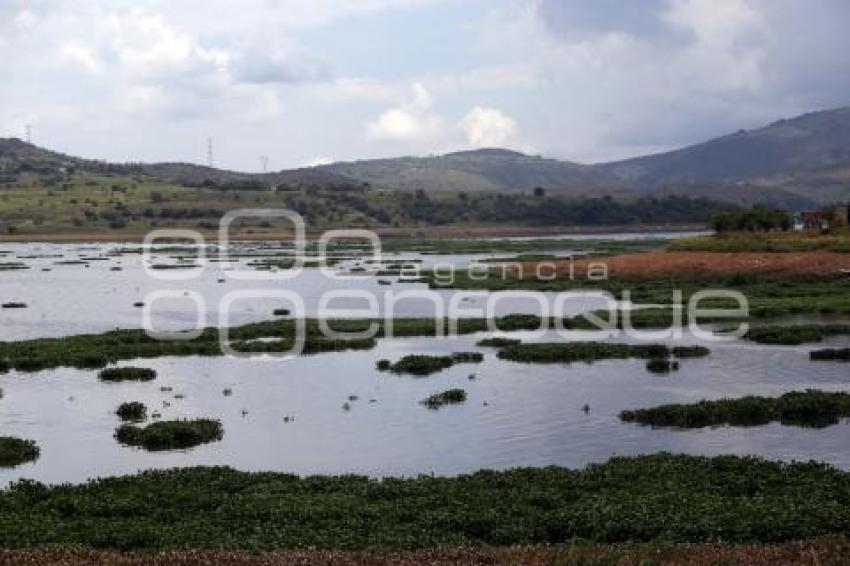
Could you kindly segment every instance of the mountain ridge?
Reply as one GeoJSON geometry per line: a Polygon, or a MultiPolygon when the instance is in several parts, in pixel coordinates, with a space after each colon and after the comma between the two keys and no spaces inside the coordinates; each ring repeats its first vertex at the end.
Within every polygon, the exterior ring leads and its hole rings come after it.
{"type": "Polygon", "coordinates": [[[434,190],[464,192],[529,192],[540,186],[550,193],[575,197],[608,195],[626,197],[668,194],[715,197],[722,194],[726,199],[743,204],[759,202],[797,208],[850,199],[850,107],[846,106],[779,120],[757,129],[743,130],[675,150],[606,163],[586,164],[526,154],[505,148],[478,148],[425,157],[412,156],[348,161],[260,174],[225,170],[188,163],[114,163],[74,157],[35,146],[16,138],[0,138],[0,169],[46,171],[66,166],[129,174],[145,174],[184,184],[249,182],[302,187],[365,187],[407,190],[434,190]]]}

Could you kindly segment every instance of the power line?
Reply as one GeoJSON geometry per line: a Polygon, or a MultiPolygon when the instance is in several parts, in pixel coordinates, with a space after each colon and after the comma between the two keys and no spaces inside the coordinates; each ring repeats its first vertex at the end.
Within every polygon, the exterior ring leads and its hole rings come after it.
{"type": "Polygon", "coordinates": [[[207,164],[210,168],[214,167],[213,146],[213,139],[208,137],[207,144],[207,164]]]}

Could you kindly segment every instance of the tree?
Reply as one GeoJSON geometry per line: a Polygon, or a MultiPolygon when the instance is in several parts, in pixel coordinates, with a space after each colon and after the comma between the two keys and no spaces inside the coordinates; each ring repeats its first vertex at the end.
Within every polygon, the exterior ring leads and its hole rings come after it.
{"type": "Polygon", "coordinates": [[[538,186],[533,189],[533,193],[535,197],[541,198],[545,196],[546,192],[545,188],[541,187],[542,186],[538,186]]]}

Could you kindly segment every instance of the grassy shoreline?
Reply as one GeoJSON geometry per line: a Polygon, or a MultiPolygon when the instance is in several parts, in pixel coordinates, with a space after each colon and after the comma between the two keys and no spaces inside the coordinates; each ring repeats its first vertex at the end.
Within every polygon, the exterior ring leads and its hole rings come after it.
{"type": "Polygon", "coordinates": [[[817,463],[784,464],[753,458],[726,456],[712,458],[664,454],[626,458],[619,457],[578,470],[555,467],[484,471],[462,476],[371,479],[359,476],[303,477],[273,472],[241,472],[228,468],[192,468],[142,472],[136,475],[95,480],[79,485],[46,486],[25,479],[0,492],[0,548],[22,548],[49,545],[80,545],[129,551],[158,551],[190,548],[260,551],[309,548],[366,551],[384,551],[464,547],[557,544],[579,539],[603,542],[774,542],[850,534],[850,473],[817,463]]]}
{"type": "MultiPolygon", "coordinates": [[[[682,224],[612,225],[540,226],[501,224],[459,224],[427,226],[375,227],[368,228],[384,238],[414,238],[431,237],[435,238],[480,237],[515,237],[573,235],[595,235],[644,234],[656,232],[703,232],[710,228],[705,224],[690,223],[682,224]]],[[[102,229],[98,230],[27,232],[12,234],[0,233],[0,243],[22,243],[143,242],[149,230],[116,230],[102,229]]],[[[251,233],[237,232],[231,235],[230,239],[236,241],[261,241],[288,240],[293,237],[293,232],[284,230],[265,230],[257,227],[251,233]]],[[[199,233],[208,241],[217,241],[219,234],[217,230],[199,229],[195,226],[188,226],[199,233]]],[[[319,237],[324,231],[308,228],[308,235],[319,237]]]]}
{"type": "Polygon", "coordinates": [[[776,544],[684,543],[669,543],[665,542],[605,544],[588,541],[573,541],[564,544],[520,545],[505,547],[448,547],[430,550],[383,552],[354,551],[300,550],[265,552],[218,550],[178,550],[159,553],[129,553],[74,546],[16,550],[0,550],[0,563],[11,565],[51,564],[55,565],[88,564],[98,566],[161,566],[171,564],[185,566],[216,564],[267,566],[289,564],[390,566],[449,565],[514,566],[518,564],[556,564],[566,566],[715,566],[721,565],[774,566],[778,564],[799,564],[808,566],[843,565],[850,551],[850,540],[845,537],[824,537],[776,544]]]}

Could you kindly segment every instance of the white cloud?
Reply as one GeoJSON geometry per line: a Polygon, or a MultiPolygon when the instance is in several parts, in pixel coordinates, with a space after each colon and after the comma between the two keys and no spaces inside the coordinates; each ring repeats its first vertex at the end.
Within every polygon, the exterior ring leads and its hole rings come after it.
{"type": "Polygon", "coordinates": [[[101,63],[92,47],[79,40],[70,40],[61,46],[58,53],[59,61],[77,67],[90,74],[98,74],[101,70],[101,63]]]}
{"type": "Polygon", "coordinates": [[[518,132],[517,122],[499,109],[476,106],[468,112],[459,125],[466,136],[468,144],[473,147],[499,147],[507,145],[514,140],[518,132]]]}
{"type": "Polygon", "coordinates": [[[413,99],[402,105],[387,109],[375,120],[367,124],[367,133],[370,138],[380,140],[403,141],[421,141],[433,138],[440,133],[442,126],[442,119],[431,111],[433,102],[430,92],[420,82],[412,85],[413,99]]]}

